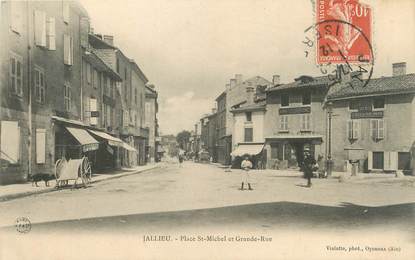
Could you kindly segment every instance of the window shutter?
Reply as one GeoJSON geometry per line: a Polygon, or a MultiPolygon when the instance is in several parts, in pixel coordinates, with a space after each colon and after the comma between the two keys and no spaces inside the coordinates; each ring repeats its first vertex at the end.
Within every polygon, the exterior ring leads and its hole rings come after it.
{"type": "Polygon", "coordinates": [[[384,170],[391,170],[391,161],[390,152],[386,152],[385,150],[384,155],[384,170]]]}
{"type": "Polygon", "coordinates": [[[90,23],[89,24],[89,19],[85,17],[82,17],[80,20],[80,41],[81,47],[86,48],[88,47],[88,39],[90,23]]]}
{"type": "Polygon", "coordinates": [[[373,168],[373,153],[372,151],[368,151],[368,170],[372,170],[373,168]]]}
{"type": "Polygon", "coordinates": [[[360,135],[360,120],[353,120],[353,139],[359,139],[360,135]]]}
{"type": "Polygon", "coordinates": [[[348,120],[347,123],[347,133],[348,139],[351,139],[349,140],[353,139],[353,122],[352,120],[348,120]]]}
{"type": "Polygon", "coordinates": [[[46,13],[42,11],[35,10],[35,42],[37,46],[46,47],[46,13]]]}
{"type": "Polygon", "coordinates": [[[377,120],[375,119],[371,119],[370,122],[371,128],[370,126],[371,131],[371,135],[372,139],[376,140],[377,138],[377,120]]]}
{"type": "Polygon", "coordinates": [[[47,19],[47,40],[48,46],[47,46],[49,50],[56,50],[56,39],[55,22],[55,18],[51,17],[47,19]]]}
{"type": "Polygon", "coordinates": [[[390,162],[391,162],[390,166],[391,170],[395,170],[394,171],[398,170],[398,152],[390,152],[390,162]]]}
{"type": "Polygon", "coordinates": [[[384,139],[385,137],[385,123],[383,119],[379,119],[381,120],[377,120],[378,124],[378,139],[384,139]]]}
{"type": "Polygon", "coordinates": [[[72,37],[66,34],[64,34],[64,64],[68,65],[72,65],[72,37]]]}
{"type": "Polygon", "coordinates": [[[36,163],[40,164],[44,164],[46,159],[45,157],[46,153],[46,130],[44,129],[36,129],[36,163]]]}
{"type": "Polygon", "coordinates": [[[15,164],[19,162],[20,156],[20,128],[17,121],[1,121],[1,153],[0,158],[10,163],[15,164]]]}
{"type": "Polygon", "coordinates": [[[284,116],[285,120],[285,130],[288,130],[289,129],[288,120],[288,116],[284,116]]]}

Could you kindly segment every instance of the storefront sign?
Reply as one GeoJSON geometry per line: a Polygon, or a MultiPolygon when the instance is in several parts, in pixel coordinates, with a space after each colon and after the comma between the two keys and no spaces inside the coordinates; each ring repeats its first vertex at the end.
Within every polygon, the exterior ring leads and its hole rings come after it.
{"type": "Polygon", "coordinates": [[[98,143],[94,144],[96,143],[92,144],[87,144],[82,146],[82,148],[83,152],[94,151],[94,150],[98,150],[99,146],[99,144],[98,143]]]}
{"type": "Polygon", "coordinates": [[[91,117],[99,117],[99,111],[91,111],[91,117]]]}
{"type": "Polygon", "coordinates": [[[383,111],[369,111],[365,112],[352,112],[351,115],[351,119],[371,118],[383,118],[384,114],[383,111]]]}
{"type": "Polygon", "coordinates": [[[280,115],[297,114],[304,114],[311,113],[311,107],[307,106],[305,107],[297,107],[285,108],[281,108],[279,109],[279,113],[280,115]]]}

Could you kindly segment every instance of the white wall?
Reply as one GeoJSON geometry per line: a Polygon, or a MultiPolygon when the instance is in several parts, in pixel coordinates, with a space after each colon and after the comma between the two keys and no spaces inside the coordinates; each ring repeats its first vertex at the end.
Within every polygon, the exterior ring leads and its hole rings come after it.
{"type": "Polygon", "coordinates": [[[252,113],[252,120],[251,124],[247,123],[245,113],[235,113],[233,118],[234,126],[232,134],[232,138],[233,148],[237,147],[238,143],[244,142],[244,132],[245,126],[251,125],[253,129],[253,142],[259,142],[264,143],[264,119],[265,111],[256,111],[252,113]]]}

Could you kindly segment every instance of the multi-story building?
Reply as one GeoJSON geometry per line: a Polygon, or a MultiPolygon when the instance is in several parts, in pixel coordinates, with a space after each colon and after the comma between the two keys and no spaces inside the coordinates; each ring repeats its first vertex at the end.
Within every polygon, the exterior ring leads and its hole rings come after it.
{"type": "Polygon", "coordinates": [[[237,145],[231,154],[233,158],[233,167],[239,167],[243,156],[248,155],[250,156],[255,168],[262,168],[266,158],[262,152],[264,145],[264,128],[266,107],[265,104],[265,100],[259,100],[255,103],[255,92],[254,88],[249,86],[250,87],[246,87],[246,103],[237,108],[231,110],[234,120],[234,125],[232,135],[232,143],[237,145]]]}
{"type": "MultiPolygon", "coordinates": [[[[268,88],[272,86],[272,83],[260,76],[256,76],[243,81],[242,74],[236,74],[234,79],[231,79],[229,84],[226,85],[226,136],[230,137],[232,134],[234,125],[233,124],[233,115],[230,111],[235,108],[237,108],[247,102],[246,99],[246,87],[253,87],[256,94],[258,89],[268,88]]],[[[236,148],[236,144],[232,143],[232,149],[236,148]]]]}
{"type": "Polygon", "coordinates": [[[135,62],[122,53],[122,51],[114,46],[114,40],[113,36],[96,34],[91,36],[98,56],[122,78],[121,82],[115,86],[121,97],[118,107],[116,107],[117,117],[120,120],[118,130],[121,139],[135,149],[126,149],[121,152],[121,165],[126,166],[132,166],[145,164],[146,160],[146,147],[148,140],[148,130],[144,126],[145,94],[145,86],[148,80],[144,74],[135,62]]]}
{"type": "MultiPolygon", "coordinates": [[[[0,52],[1,67],[0,74],[1,108],[0,112],[1,128],[1,154],[0,183],[8,183],[26,181],[28,174],[39,172],[52,173],[55,160],[61,150],[55,148],[55,132],[60,131],[55,123],[50,120],[54,116],[75,120],[81,119],[82,113],[80,104],[81,78],[81,68],[83,48],[79,43],[88,38],[88,32],[83,28],[89,28],[88,15],[82,6],[76,2],[58,1],[1,1],[1,14],[0,33],[2,41],[0,52]]],[[[91,145],[83,151],[96,149],[97,142],[91,145]]],[[[67,152],[78,153],[74,150],[67,149],[67,152]]]]}
{"type": "Polygon", "coordinates": [[[342,171],[350,170],[351,162],[357,163],[359,171],[363,172],[372,171],[405,171],[410,172],[413,167],[414,142],[415,138],[415,74],[406,74],[406,63],[394,63],[393,68],[393,75],[389,77],[372,78],[365,87],[359,79],[351,79],[352,85],[339,85],[331,88],[327,98],[331,116],[331,155],[334,161],[334,169],[342,171]]]}
{"type": "Polygon", "coordinates": [[[137,116],[135,128],[140,129],[138,136],[145,135],[146,129],[142,128],[144,112],[144,86],[147,80],[135,63],[128,59],[130,71],[129,91],[130,103],[123,104],[124,93],[120,86],[128,84],[116,71],[116,60],[118,49],[113,46],[111,36],[96,36],[90,32],[89,15],[77,1],[1,1],[1,16],[0,33],[2,41],[0,79],[1,107],[0,112],[1,184],[25,181],[30,174],[41,173],[53,174],[55,161],[63,157],[70,158],[79,158],[86,155],[93,163],[93,169],[97,165],[104,167],[120,167],[123,153],[137,150],[116,137],[125,132],[123,112],[132,108],[137,116]],[[140,82],[134,79],[134,73],[139,74],[140,82]],[[135,103],[135,85],[137,90],[137,96],[141,95],[135,103]]]}
{"type": "Polygon", "coordinates": [[[146,85],[145,102],[145,127],[149,128],[148,148],[147,146],[148,152],[148,160],[151,162],[158,161],[158,145],[159,141],[157,141],[158,133],[158,125],[157,121],[158,105],[157,99],[158,95],[157,91],[155,89],[154,85],[146,85]]]}
{"type": "Polygon", "coordinates": [[[218,162],[225,165],[229,165],[231,162],[231,157],[230,155],[232,147],[232,143],[231,136],[226,136],[226,124],[227,120],[226,119],[227,115],[226,104],[226,90],[220,94],[216,99],[217,107],[217,117],[218,137],[217,135],[218,140],[217,153],[218,158],[218,162]]]}
{"type": "Polygon", "coordinates": [[[265,122],[264,131],[266,158],[266,167],[280,169],[295,167],[301,165],[303,158],[303,150],[305,146],[309,147],[317,160],[319,155],[324,157],[326,150],[325,142],[327,117],[324,108],[324,103],[328,88],[329,80],[327,76],[321,77],[300,76],[293,82],[286,84],[277,84],[267,90],[265,122]]]}

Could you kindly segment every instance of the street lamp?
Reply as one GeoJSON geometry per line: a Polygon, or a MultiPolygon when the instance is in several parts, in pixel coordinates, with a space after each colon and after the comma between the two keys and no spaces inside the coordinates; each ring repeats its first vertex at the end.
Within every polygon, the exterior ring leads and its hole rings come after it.
{"type": "Polygon", "coordinates": [[[333,103],[331,102],[327,102],[326,105],[327,114],[328,118],[328,149],[326,165],[327,176],[331,176],[332,174],[333,164],[331,150],[331,143],[332,139],[331,134],[332,123],[333,109],[333,103]]]}

